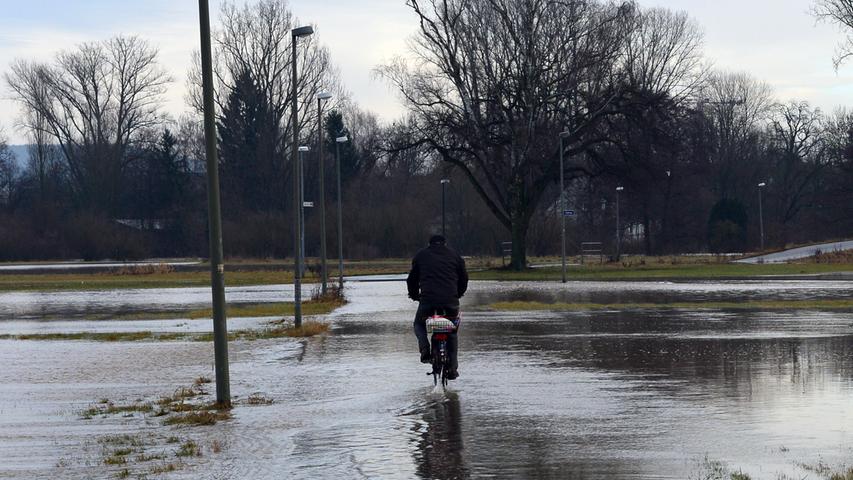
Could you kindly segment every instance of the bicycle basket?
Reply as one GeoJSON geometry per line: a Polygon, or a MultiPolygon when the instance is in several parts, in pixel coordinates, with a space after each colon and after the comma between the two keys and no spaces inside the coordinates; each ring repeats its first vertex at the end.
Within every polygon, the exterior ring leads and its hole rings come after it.
{"type": "Polygon", "coordinates": [[[426,324],[426,329],[428,334],[439,333],[452,333],[456,331],[456,324],[445,317],[439,316],[432,316],[427,319],[426,324]]]}

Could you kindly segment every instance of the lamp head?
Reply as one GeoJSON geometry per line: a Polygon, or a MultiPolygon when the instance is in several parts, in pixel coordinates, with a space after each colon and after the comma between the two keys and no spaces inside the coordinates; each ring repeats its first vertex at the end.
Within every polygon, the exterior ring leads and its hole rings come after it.
{"type": "Polygon", "coordinates": [[[766,183],[764,182],[762,182],[757,185],[757,186],[761,188],[761,187],[765,187],[766,185],[766,183]]]}
{"type": "Polygon", "coordinates": [[[307,146],[299,146],[298,149],[299,152],[307,152],[311,149],[307,146]]]}
{"type": "Polygon", "coordinates": [[[616,187],[616,191],[619,192],[623,191],[624,189],[625,188],[621,186],[617,186],[619,187],[616,187]]]}
{"type": "Polygon", "coordinates": [[[303,26],[292,29],[291,33],[293,38],[301,37],[306,36],[313,35],[314,31],[312,26],[308,25],[309,26],[303,26]]]}
{"type": "Polygon", "coordinates": [[[448,184],[450,183],[450,179],[441,179],[441,184],[448,184]]]}
{"type": "Polygon", "coordinates": [[[341,136],[336,138],[336,142],[339,143],[345,143],[349,140],[347,136],[341,136]]]}
{"type": "Polygon", "coordinates": [[[564,138],[568,138],[571,134],[571,132],[567,131],[562,131],[564,132],[560,132],[559,136],[561,139],[564,138]]]}
{"type": "Polygon", "coordinates": [[[334,96],[329,92],[322,92],[317,94],[317,99],[320,100],[328,100],[332,98],[334,96]]]}

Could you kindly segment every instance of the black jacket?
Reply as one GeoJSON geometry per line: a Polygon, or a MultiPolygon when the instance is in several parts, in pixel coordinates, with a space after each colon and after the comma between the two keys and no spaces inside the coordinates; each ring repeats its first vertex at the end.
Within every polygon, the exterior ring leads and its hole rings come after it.
{"type": "Polygon", "coordinates": [[[458,299],[463,296],[467,289],[468,277],[464,260],[456,253],[445,245],[432,245],[419,251],[412,260],[412,268],[407,279],[408,296],[414,300],[436,304],[458,304],[458,299]]]}

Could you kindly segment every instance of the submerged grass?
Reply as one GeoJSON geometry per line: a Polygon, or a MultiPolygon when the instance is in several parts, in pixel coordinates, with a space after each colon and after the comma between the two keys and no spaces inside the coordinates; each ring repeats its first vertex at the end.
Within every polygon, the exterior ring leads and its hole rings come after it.
{"type": "Polygon", "coordinates": [[[231,412],[225,410],[202,410],[198,411],[191,411],[187,413],[168,417],[163,421],[163,425],[208,426],[213,425],[220,421],[232,418],[231,412]]]}
{"type": "Polygon", "coordinates": [[[148,413],[153,411],[153,407],[151,404],[143,403],[135,403],[127,405],[116,405],[112,402],[104,403],[89,408],[81,413],[82,417],[87,419],[96,416],[132,413],[148,413]]]}
{"type": "Polygon", "coordinates": [[[53,341],[86,341],[109,342],[128,342],[154,340],[159,341],[187,340],[191,339],[188,334],[174,333],[159,333],[147,331],[142,331],[138,332],[83,332],[61,333],[30,334],[10,335],[0,335],[0,340],[30,340],[53,341]]]}
{"type": "Polygon", "coordinates": [[[815,473],[816,474],[827,480],[853,480],[853,467],[849,467],[843,466],[836,469],[826,464],[822,461],[818,461],[816,464],[804,463],[798,463],[799,467],[806,471],[815,473]]]}
{"type": "Polygon", "coordinates": [[[201,450],[199,446],[194,440],[189,440],[182,444],[180,448],[175,454],[179,457],[186,457],[201,456],[201,450]]]}
{"type": "Polygon", "coordinates": [[[490,304],[487,308],[497,311],[533,311],[544,310],[567,311],[602,310],[679,309],[758,309],[781,310],[840,310],[853,309],[853,299],[836,299],[832,300],[748,300],[737,302],[681,302],[659,303],[616,303],[610,304],[588,303],[549,303],[530,301],[497,302],[490,304]]]}

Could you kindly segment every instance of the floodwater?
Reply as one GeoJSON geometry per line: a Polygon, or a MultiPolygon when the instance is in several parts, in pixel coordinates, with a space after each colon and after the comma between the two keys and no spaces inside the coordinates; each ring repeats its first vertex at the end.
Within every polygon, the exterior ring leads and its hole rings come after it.
{"type": "MultiPolygon", "coordinates": [[[[121,343],[0,341],[0,478],[105,478],[119,470],[103,465],[95,438],[107,434],[134,433],[191,436],[204,445],[215,438],[225,447],[190,460],[167,478],[544,478],[601,479],[624,478],[705,478],[711,461],[758,478],[821,478],[798,464],[849,465],[853,456],[853,312],[681,310],[666,309],[576,312],[488,312],[477,308],[501,300],[597,302],[736,301],[742,299],[843,298],[853,296],[853,282],[642,282],[526,283],[474,282],[464,300],[460,344],[460,375],[447,392],[436,391],[418,360],[410,323],[416,305],[405,297],[405,285],[397,282],[349,282],[347,293],[351,302],[327,318],[333,323],[332,335],[304,340],[284,339],[230,343],[232,393],[238,398],[233,419],[210,427],[184,428],[159,426],[159,420],[140,416],[81,419],[78,413],[101,398],[127,402],[166,395],[200,375],[213,376],[211,344],[178,342],[121,343]],[[275,403],[249,406],[241,400],[258,391],[275,403]]],[[[170,320],[145,321],[85,320],[86,311],[104,312],[195,302],[195,289],[33,297],[0,296],[1,303],[0,333],[126,328],[165,331],[184,328],[208,330],[210,321],[170,320]],[[40,308],[75,312],[67,319],[48,321],[37,318],[40,308]]],[[[286,300],[287,286],[228,290],[232,298],[251,297],[253,302],[286,300]]],[[[230,324],[234,328],[257,326],[262,320],[248,319],[230,324]]]]}

